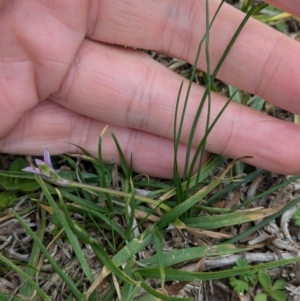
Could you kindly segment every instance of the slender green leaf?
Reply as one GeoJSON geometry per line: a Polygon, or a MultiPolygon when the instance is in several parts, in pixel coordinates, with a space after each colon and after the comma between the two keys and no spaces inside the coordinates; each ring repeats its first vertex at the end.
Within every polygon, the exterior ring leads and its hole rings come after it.
{"type": "Polygon", "coordinates": [[[128,165],[121,147],[118,142],[117,138],[113,132],[111,132],[111,135],[115,143],[118,150],[118,152],[120,159],[120,163],[123,171],[127,179],[130,179],[132,176],[132,162],[130,162],[130,165],[128,165]]]}
{"type": "Polygon", "coordinates": [[[145,290],[146,291],[152,295],[160,299],[160,300],[177,301],[182,301],[182,300],[186,301],[190,301],[193,299],[189,298],[179,298],[168,296],[159,292],[158,290],[155,290],[148,285],[147,284],[143,278],[140,274],[139,272],[135,272],[135,274],[136,278],[140,281],[141,285],[145,290]]]}
{"type": "MultiPolygon", "coordinates": [[[[203,167],[201,171],[201,176],[198,178],[198,182],[196,182],[197,175],[194,175],[190,180],[190,186],[188,187],[193,187],[197,184],[202,181],[214,172],[221,164],[225,162],[226,158],[221,156],[213,155],[203,167]]],[[[170,198],[175,195],[176,195],[176,188],[174,188],[169,191],[160,197],[160,199],[165,200],[169,199],[170,198]]],[[[181,184],[183,190],[187,190],[187,182],[185,182],[181,184]]]]}
{"type": "Polygon", "coordinates": [[[218,185],[221,181],[221,180],[230,169],[236,161],[236,159],[229,164],[219,177],[207,185],[197,192],[192,196],[182,203],[178,205],[166,213],[164,215],[157,224],[157,227],[161,229],[167,226],[171,223],[175,221],[182,213],[188,210],[195,204],[199,202],[204,199],[204,197],[218,185]]]}
{"type": "MultiPolygon", "coordinates": [[[[185,281],[208,280],[213,280],[220,279],[229,278],[233,276],[241,275],[250,271],[255,272],[259,272],[257,271],[269,269],[293,263],[300,260],[300,257],[295,257],[295,258],[280,260],[272,262],[251,266],[249,267],[233,269],[217,271],[218,272],[192,272],[177,270],[178,269],[165,268],[166,281],[185,281]]],[[[138,272],[145,277],[159,279],[160,275],[159,269],[137,268],[134,270],[138,272]]]]}
{"type": "Polygon", "coordinates": [[[277,211],[276,210],[267,208],[265,209],[261,209],[253,209],[240,211],[236,211],[232,213],[221,214],[217,215],[212,215],[200,216],[191,218],[187,218],[182,220],[187,226],[195,228],[199,228],[208,230],[221,228],[244,223],[251,221],[258,220],[270,215],[277,211]]]}
{"type": "MultiPolygon", "coordinates": [[[[40,256],[40,249],[36,243],[35,241],[34,243],[31,252],[30,259],[29,257],[28,265],[25,270],[25,273],[31,278],[33,277],[36,271],[35,267],[37,267],[40,256]]],[[[46,225],[46,214],[44,210],[41,210],[41,214],[40,225],[39,223],[37,234],[36,234],[38,239],[42,242],[44,237],[46,225]]],[[[30,283],[25,283],[21,288],[19,293],[22,295],[29,297],[33,295],[34,291],[34,287],[29,284],[30,283]]]]}
{"type": "MultiPolygon", "coordinates": [[[[199,260],[205,256],[209,257],[226,255],[240,253],[248,251],[252,249],[250,246],[243,246],[227,245],[223,244],[225,245],[221,245],[198,247],[191,247],[182,249],[174,250],[161,254],[162,258],[160,259],[164,262],[164,267],[168,267],[174,265],[184,262],[196,260],[199,260]]],[[[158,266],[158,259],[156,254],[152,256],[141,260],[140,263],[149,267],[153,268],[158,266]]]]}
{"type": "MultiPolygon", "coordinates": [[[[102,186],[106,188],[107,188],[106,177],[105,169],[104,168],[104,164],[102,156],[102,139],[104,134],[107,127],[105,127],[105,128],[102,132],[99,138],[98,147],[98,159],[100,167],[101,172],[100,173],[102,186]]],[[[108,193],[106,193],[104,194],[106,199],[109,211],[112,212],[114,209],[114,207],[112,202],[111,195],[108,193]]]]}
{"type": "MultiPolygon", "coordinates": [[[[260,176],[266,173],[266,171],[261,169],[259,169],[249,174],[244,178],[240,180],[234,181],[233,183],[229,184],[228,184],[222,189],[218,191],[206,201],[206,206],[208,206],[210,205],[217,200],[221,198],[228,193],[233,190],[236,189],[242,185],[247,183],[260,176]]],[[[241,207],[245,206],[247,206],[243,203],[241,207]]]]}
{"type": "MultiPolygon", "coordinates": [[[[38,284],[33,281],[30,276],[29,276],[21,269],[8,259],[0,254],[0,260],[8,266],[25,280],[29,285],[33,287],[42,298],[47,301],[51,301],[51,298],[44,293],[42,289],[38,286],[38,284]]],[[[20,222],[21,218],[16,215],[17,218],[20,222]]]]}
{"type": "Polygon", "coordinates": [[[39,239],[31,229],[22,219],[17,213],[13,211],[14,214],[22,226],[32,238],[34,241],[38,246],[43,253],[45,257],[46,257],[53,268],[69,288],[70,290],[74,295],[75,296],[81,300],[85,300],[84,296],[80,293],[76,286],[69,277],[67,277],[63,270],[62,270],[42,243],[39,239]]]}
{"type": "Polygon", "coordinates": [[[72,222],[67,210],[66,210],[61,194],[57,188],[56,191],[63,209],[64,215],[60,210],[43,181],[42,181],[40,177],[36,177],[49,203],[53,209],[55,215],[66,234],[80,264],[85,274],[90,281],[93,282],[93,276],[86,259],[82,250],[80,246],[77,238],[70,227],[72,224],[72,222]]]}
{"type": "Polygon", "coordinates": [[[118,266],[113,259],[111,259],[104,249],[100,244],[93,243],[91,246],[94,252],[97,256],[100,261],[113,273],[118,277],[124,281],[134,285],[140,285],[140,283],[131,278],[119,268],[118,267],[118,266]]]}
{"type": "Polygon", "coordinates": [[[162,235],[158,229],[154,227],[153,234],[156,250],[156,255],[158,262],[158,267],[160,271],[161,287],[164,288],[165,276],[164,269],[165,265],[163,259],[163,253],[162,251],[163,239],[162,235]]]}
{"type": "Polygon", "coordinates": [[[233,243],[240,240],[241,239],[248,236],[249,235],[261,228],[265,225],[269,223],[270,221],[275,219],[276,218],[281,215],[289,209],[297,205],[300,201],[300,197],[298,197],[289,202],[285,207],[274,214],[265,218],[254,226],[248,230],[244,231],[242,234],[238,235],[233,238],[228,240],[225,242],[223,243],[233,243]]]}
{"type": "Polygon", "coordinates": [[[17,296],[13,296],[10,294],[8,294],[0,293],[0,301],[24,301],[24,298],[19,297],[17,296]]]}

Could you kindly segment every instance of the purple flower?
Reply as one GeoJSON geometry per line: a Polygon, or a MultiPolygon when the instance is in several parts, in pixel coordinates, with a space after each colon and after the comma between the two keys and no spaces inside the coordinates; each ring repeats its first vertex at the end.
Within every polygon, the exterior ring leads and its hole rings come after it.
{"type": "Polygon", "coordinates": [[[32,166],[22,169],[22,171],[30,172],[41,176],[45,178],[46,178],[46,180],[51,182],[57,184],[57,185],[68,186],[72,184],[72,181],[67,179],[61,178],[58,174],[59,170],[55,170],[51,161],[49,150],[46,148],[44,152],[44,161],[43,161],[39,159],[35,159],[36,167],[32,166]]]}
{"type": "Polygon", "coordinates": [[[22,169],[22,171],[30,172],[36,174],[47,177],[48,178],[52,177],[52,175],[57,173],[58,171],[54,169],[53,165],[51,161],[49,150],[46,148],[44,152],[44,161],[43,161],[39,159],[35,159],[35,164],[36,162],[37,167],[32,166],[22,169]]]}

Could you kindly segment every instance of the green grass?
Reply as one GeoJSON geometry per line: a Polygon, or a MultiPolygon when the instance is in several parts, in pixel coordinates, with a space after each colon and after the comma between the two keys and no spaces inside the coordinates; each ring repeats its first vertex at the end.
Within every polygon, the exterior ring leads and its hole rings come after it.
{"type": "MultiPolygon", "coordinates": [[[[237,243],[252,234],[264,232],[264,227],[298,204],[300,200],[297,196],[287,204],[274,208],[255,208],[257,201],[281,193],[300,177],[295,176],[275,184],[262,186],[264,190],[257,189],[256,194],[240,203],[232,204],[229,208],[217,205],[219,200],[228,199],[252,185],[260,176],[267,180],[269,175],[266,171],[250,168],[236,160],[232,161],[215,155],[204,165],[203,158],[207,137],[230,101],[236,101],[262,111],[265,101],[257,97],[253,97],[228,85],[228,101],[215,120],[207,116],[206,133],[199,145],[193,159],[189,160],[196,127],[205,102],[210,106],[211,91],[216,90],[216,75],[243,27],[251,15],[266,22],[277,22],[279,18],[263,18],[262,10],[273,10],[264,4],[256,6],[251,5],[252,1],[240,1],[241,8],[247,15],[228,45],[215,70],[210,70],[209,31],[214,19],[210,23],[207,9],[206,32],[199,44],[198,53],[190,73],[190,83],[181,114],[178,110],[181,88],[178,95],[174,124],[174,152],[177,153],[190,91],[198,70],[196,66],[203,46],[207,61],[207,72],[202,74],[206,88],[191,129],[183,177],[179,176],[177,156],[174,160],[173,181],[164,181],[133,173],[130,162],[126,162],[117,138],[112,134],[120,155],[121,163],[118,172],[115,166],[106,164],[102,161],[102,137],[106,129],[100,134],[97,160],[79,146],[83,153],[79,158],[85,163],[85,170],[81,170],[76,161],[76,156],[66,155],[56,158],[69,168],[57,173],[43,165],[44,176],[21,172],[26,162],[20,158],[15,159],[9,171],[0,171],[1,188],[0,197],[1,222],[17,221],[31,239],[29,246],[18,241],[16,256],[10,255],[8,247],[3,247],[0,256],[0,278],[11,279],[12,275],[18,275],[22,281],[22,286],[11,294],[0,292],[0,300],[117,300],[127,301],[166,300],[191,300],[192,292],[186,292],[185,297],[179,297],[179,290],[189,283],[196,287],[195,281],[228,279],[249,273],[259,273],[271,281],[262,270],[267,270],[293,263],[300,259],[297,257],[237,267],[230,266],[208,271],[201,264],[206,259],[210,260],[220,256],[244,255],[267,247],[274,239],[271,235],[266,239],[251,245],[237,243]],[[30,254],[27,262],[21,261],[17,254],[30,254]],[[243,233],[237,233],[241,225],[251,225],[243,233]],[[191,272],[181,269],[187,264],[193,265],[191,272]],[[31,225],[33,219],[38,225],[31,225]],[[196,165],[198,172],[193,174],[196,165]]],[[[277,16],[282,12],[274,11],[277,16]]],[[[250,283],[254,289],[256,284],[250,283]]]]}

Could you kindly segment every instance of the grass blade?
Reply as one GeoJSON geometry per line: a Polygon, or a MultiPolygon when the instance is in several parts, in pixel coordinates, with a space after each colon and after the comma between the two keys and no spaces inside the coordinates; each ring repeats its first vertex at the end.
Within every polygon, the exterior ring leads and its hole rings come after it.
{"type": "Polygon", "coordinates": [[[74,234],[70,227],[72,223],[71,219],[64,205],[61,194],[57,188],[56,192],[59,198],[60,202],[63,207],[64,211],[64,216],[52,197],[46,186],[39,176],[37,179],[49,203],[53,209],[55,215],[66,234],[80,264],[85,274],[90,281],[93,282],[93,276],[86,259],[82,251],[77,238],[74,234]]]}
{"type": "Polygon", "coordinates": [[[164,270],[165,264],[163,260],[163,255],[162,251],[163,239],[162,235],[158,229],[156,228],[154,228],[153,233],[154,241],[156,248],[156,255],[158,267],[160,271],[160,273],[161,287],[164,288],[165,276],[164,270]]]}
{"type": "MultiPolygon", "coordinates": [[[[40,250],[37,244],[34,242],[31,252],[30,259],[29,257],[28,265],[25,271],[26,274],[31,278],[33,277],[36,271],[35,267],[37,267],[40,255],[40,250]]],[[[46,225],[46,214],[44,210],[41,210],[41,221],[38,227],[38,229],[37,236],[40,241],[43,241],[46,225]]],[[[19,293],[22,295],[29,297],[33,295],[34,289],[29,283],[25,283],[21,288],[19,293]]]]}
{"type": "MultiPolygon", "coordinates": [[[[8,259],[0,254],[0,260],[8,266],[19,275],[25,279],[31,287],[33,287],[42,298],[46,301],[51,301],[51,298],[45,294],[39,286],[32,279],[29,275],[28,275],[21,269],[8,259]]],[[[21,220],[21,218],[16,215],[17,218],[21,220]]]]}
{"type": "MultiPolygon", "coordinates": [[[[210,257],[217,256],[234,254],[248,251],[254,248],[251,246],[236,246],[232,244],[224,244],[222,245],[209,246],[201,247],[193,247],[182,249],[174,250],[164,253],[162,253],[161,258],[164,264],[164,268],[184,262],[190,261],[199,260],[205,256],[210,257]]],[[[158,268],[158,263],[157,254],[152,256],[141,260],[140,263],[147,266],[149,268],[158,268]]]]}
{"type": "Polygon", "coordinates": [[[31,229],[22,219],[17,213],[13,211],[13,213],[19,222],[22,226],[32,238],[37,245],[43,253],[45,257],[46,257],[53,268],[69,288],[73,295],[80,300],[85,300],[84,295],[78,290],[76,286],[72,281],[64,272],[59,266],[56,262],[43,244],[31,229]]]}
{"type": "MultiPolygon", "coordinates": [[[[165,269],[166,277],[166,281],[183,281],[212,280],[228,278],[239,275],[247,273],[249,271],[253,272],[257,272],[261,270],[265,270],[289,264],[294,264],[295,262],[300,261],[300,257],[294,257],[296,258],[285,259],[271,262],[252,266],[249,266],[245,268],[238,268],[218,271],[216,272],[190,272],[184,271],[168,268],[165,269]]],[[[160,275],[159,269],[144,269],[138,268],[134,270],[144,276],[151,278],[159,279],[160,275]]]]}

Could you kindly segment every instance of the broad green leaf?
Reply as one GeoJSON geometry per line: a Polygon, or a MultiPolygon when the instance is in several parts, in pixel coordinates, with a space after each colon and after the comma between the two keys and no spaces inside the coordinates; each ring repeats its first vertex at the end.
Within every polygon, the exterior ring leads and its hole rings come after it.
{"type": "Polygon", "coordinates": [[[267,292],[269,292],[271,289],[271,281],[270,277],[268,273],[262,270],[260,271],[259,271],[258,275],[258,279],[260,283],[267,292]]]}
{"type": "Polygon", "coordinates": [[[283,278],[279,278],[281,279],[277,279],[273,285],[272,288],[272,290],[280,290],[285,289],[286,285],[287,287],[287,281],[283,278]]]}
{"type": "Polygon", "coordinates": [[[264,293],[260,293],[255,296],[254,301],[267,301],[267,299],[268,295],[264,293]]]}
{"type": "Polygon", "coordinates": [[[0,210],[2,206],[2,208],[5,208],[16,201],[17,199],[16,192],[12,191],[5,191],[0,193],[0,210]]]}
{"type": "Polygon", "coordinates": [[[18,190],[19,186],[19,179],[15,179],[11,178],[8,176],[0,176],[0,187],[2,187],[7,190],[18,190]]]}
{"type": "Polygon", "coordinates": [[[9,171],[15,172],[19,172],[24,168],[26,167],[26,163],[24,159],[25,158],[19,157],[17,158],[12,162],[10,166],[9,171]]]}
{"type": "Polygon", "coordinates": [[[285,293],[283,291],[279,290],[273,290],[269,292],[269,294],[274,300],[279,301],[286,301],[287,297],[285,293]]]}
{"type": "Polygon", "coordinates": [[[39,188],[39,186],[38,182],[34,180],[29,180],[26,179],[22,180],[19,184],[19,190],[23,192],[30,192],[34,191],[39,188]]]}

